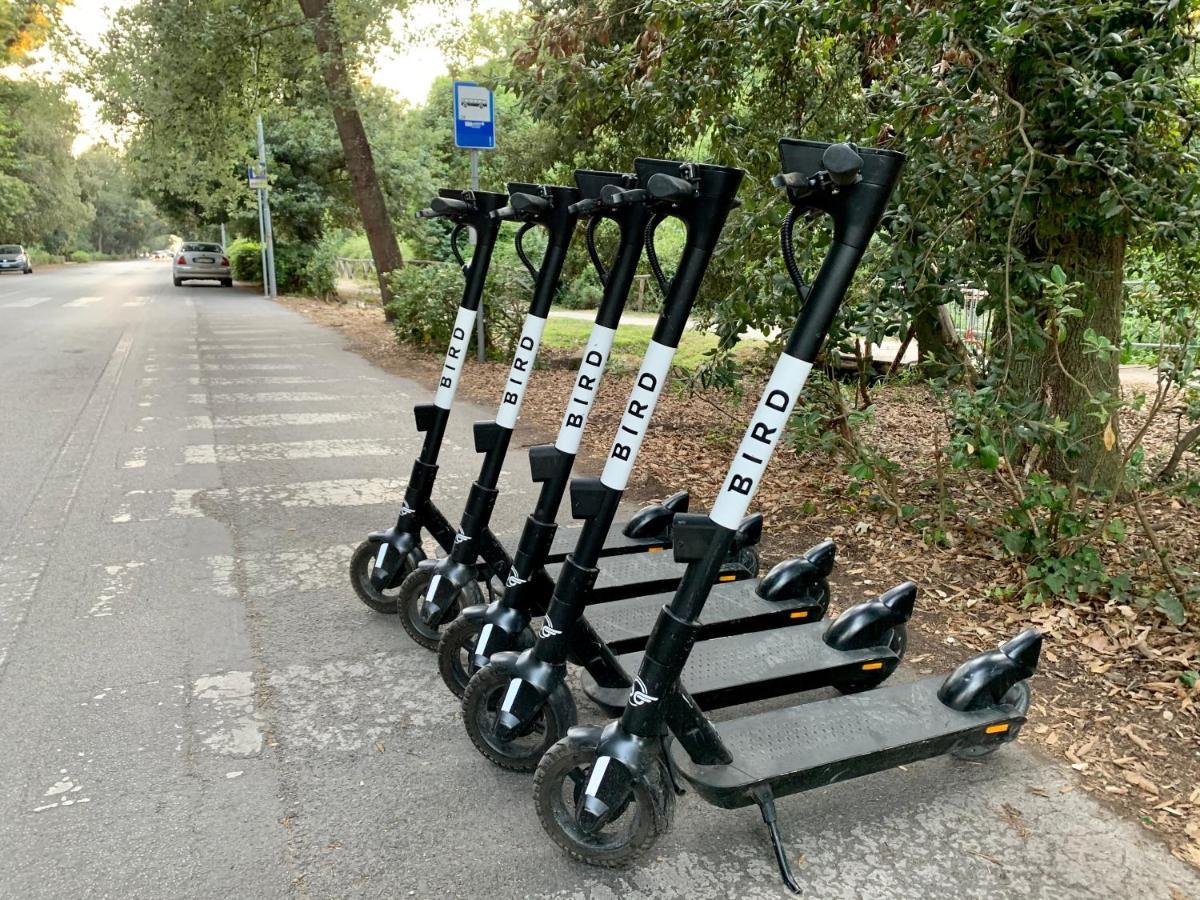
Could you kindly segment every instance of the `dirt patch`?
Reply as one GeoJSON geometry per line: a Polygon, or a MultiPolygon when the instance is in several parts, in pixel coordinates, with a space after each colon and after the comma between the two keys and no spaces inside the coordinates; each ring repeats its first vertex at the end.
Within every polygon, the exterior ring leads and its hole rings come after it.
{"type": "MultiPolygon", "coordinates": [[[[924,675],[940,671],[1033,625],[1048,637],[1033,691],[1031,719],[1020,737],[1065,760],[1079,774],[1079,788],[1106,799],[1167,839],[1176,856],[1200,868],[1200,686],[1186,684],[1187,673],[1200,669],[1200,635],[1195,618],[1182,628],[1171,625],[1158,612],[1119,602],[1024,606],[1010,595],[1023,576],[996,548],[986,521],[954,522],[947,545],[932,545],[917,527],[894,524],[895,508],[878,496],[859,490],[841,462],[824,451],[780,448],[755,501],[769,523],[763,545],[764,562],[773,564],[828,536],[837,540],[839,561],[834,578],[835,606],[842,608],[909,578],[922,588],[906,661],[924,675]]],[[[748,400],[715,393],[667,389],[646,439],[627,494],[637,500],[657,499],[687,485],[696,509],[706,509],[716,494],[745,423],[748,400]]],[[[948,489],[934,453],[944,440],[944,424],[930,395],[920,386],[892,385],[875,392],[875,416],[863,434],[886,455],[905,463],[895,485],[896,499],[905,506],[928,508],[940,489],[969,493],[996,489],[985,480],[960,478],[948,489]]],[[[345,306],[288,298],[280,301],[319,323],[341,330],[353,350],[385,370],[432,386],[440,367],[440,355],[399,349],[378,308],[345,306]]],[[[554,438],[575,375],[560,355],[541,370],[525,401],[520,446],[554,438]]],[[[598,471],[622,412],[633,376],[609,373],[598,397],[577,466],[581,473],[598,471]]],[[[1161,544],[1200,557],[1200,506],[1159,495],[1146,500],[1146,512],[1161,544]]],[[[465,368],[460,389],[465,397],[489,406],[495,402],[506,364],[488,363],[465,368]]],[[[1146,436],[1147,455],[1163,457],[1172,437],[1169,416],[1146,436]]],[[[749,377],[744,394],[755,398],[758,385],[749,377]]],[[[1132,578],[1156,576],[1148,570],[1129,572],[1132,578]]]]}

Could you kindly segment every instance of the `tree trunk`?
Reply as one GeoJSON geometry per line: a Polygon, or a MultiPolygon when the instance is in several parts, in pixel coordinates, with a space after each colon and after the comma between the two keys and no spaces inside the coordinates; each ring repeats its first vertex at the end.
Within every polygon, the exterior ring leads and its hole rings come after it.
{"type": "Polygon", "coordinates": [[[1063,483],[1077,481],[1094,488],[1115,489],[1124,463],[1119,440],[1119,417],[1115,412],[1107,422],[1096,420],[1092,400],[1106,393],[1110,399],[1120,395],[1119,352],[1106,355],[1086,351],[1084,336],[1089,329],[1120,347],[1124,265],[1126,242],[1123,235],[1099,235],[1075,231],[1046,253],[1047,259],[1059,263],[1070,282],[1082,282],[1079,298],[1073,303],[1081,309],[1082,317],[1066,319],[1066,338],[1056,345],[1048,342],[1042,363],[1043,388],[1051,414],[1077,422],[1078,436],[1070,452],[1064,454],[1049,446],[1045,457],[1048,474],[1063,483]]]}
{"type": "Polygon", "coordinates": [[[310,23],[315,43],[321,58],[320,62],[354,195],[361,215],[378,276],[382,300],[385,306],[392,296],[386,275],[401,266],[403,262],[384,196],[379,184],[372,153],[357,106],[340,36],[329,0],[299,0],[303,13],[310,23]]]}
{"type": "Polygon", "coordinates": [[[968,353],[951,321],[940,306],[932,307],[923,306],[916,313],[913,323],[913,328],[918,344],[918,357],[922,365],[937,370],[942,370],[955,366],[963,366],[969,378],[972,367],[968,353]]]}

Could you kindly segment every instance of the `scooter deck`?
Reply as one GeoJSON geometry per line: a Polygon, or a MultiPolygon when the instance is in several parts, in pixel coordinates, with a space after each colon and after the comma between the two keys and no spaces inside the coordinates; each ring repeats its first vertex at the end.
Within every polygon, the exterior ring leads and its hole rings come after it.
{"type": "Polygon", "coordinates": [[[734,760],[728,765],[697,765],[677,741],[671,744],[671,758],[678,770],[705,800],[723,808],[736,808],[757,802],[752,793],[757,786],[766,785],[776,797],[820,787],[943,754],[963,747],[1000,744],[1013,739],[1026,719],[1013,705],[999,705],[968,713],[946,707],[937,696],[944,676],[933,676],[908,684],[887,686],[860,694],[799,705],[714,724],[734,760]]]}
{"type": "MultiPolygon", "coordinates": [[[[804,624],[815,611],[791,601],[767,601],[756,594],[757,580],[747,580],[715,585],[705,608],[698,639],[705,641],[736,634],[756,632],[788,625],[804,624]]],[[[642,650],[656,622],[659,612],[674,596],[673,591],[588,606],[586,618],[615,654],[630,654],[642,650]]]]}
{"type": "MultiPolygon", "coordinates": [[[[601,554],[601,558],[630,554],[661,551],[670,546],[670,542],[659,538],[630,538],[624,534],[621,526],[617,525],[611,529],[601,554]]],[[[547,563],[561,563],[575,549],[582,525],[560,525],[555,534],[547,559],[547,563]]],[[[510,546],[516,546],[515,540],[510,546]]]]}
{"type": "MultiPolygon", "coordinates": [[[[827,622],[791,623],[799,627],[775,628],[782,617],[787,625],[786,612],[774,616],[760,628],[774,628],[766,633],[741,633],[699,641],[692,650],[680,682],[702,709],[714,709],[826,687],[852,684],[858,678],[885,679],[897,666],[901,657],[887,644],[843,651],[829,646],[823,639],[827,622]]],[[[623,709],[628,691],[601,687],[585,674],[583,687],[588,697],[609,713],[623,709]]],[[[643,653],[634,652],[619,656],[620,667],[629,673],[639,671],[643,653]]],[[[589,619],[606,640],[607,634],[589,612],[589,619]]],[[[760,606],[767,607],[769,602],[756,598],[760,606]]],[[[704,622],[709,620],[709,608],[706,604],[704,622]]],[[[714,591],[713,600],[724,594],[714,591]]]]}
{"type": "MultiPolygon", "coordinates": [[[[667,552],[647,552],[610,557],[600,564],[598,577],[589,601],[589,606],[665,592],[673,592],[680,582],[686,569],[686,564],[675,562],[672,554],[667,552]]],[[[735,581],[751,578],[750,573],[740,569],[720,574],[720,581],[735,581]]],[[[562,566],[562,562],[545,566],[551,580],[557,581],[562,566]]]]}

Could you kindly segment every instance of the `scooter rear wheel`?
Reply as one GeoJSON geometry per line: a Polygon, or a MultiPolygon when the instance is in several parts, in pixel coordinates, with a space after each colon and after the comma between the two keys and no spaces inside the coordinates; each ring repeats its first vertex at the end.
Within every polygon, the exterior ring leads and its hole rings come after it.
{"type": "MultiPolygon", "coordinates": [[[[885,668],[871,673],[865,673],[854,681],[835,685],[836,689],[843,694],[851,694],[873,689],[883,683],[891,675],[891,670],[885,668]]],[[[886,636],[886,640],[882,642],[888,645],[899,658],[903,659],[907,644],[907,630],[905,624],[900,624],[893,627],[886,636]]]]}
{"type": "MultiPolygon", "coordinates": [[[[479,623],[460,616],[443,630],[438,646],[439,671],[448,689],[457,697],[462,697],[471,678],[479,669],[473,662],[474,649],[481,630],[479,623]]],[[[527,626],[519,636],[515,646],[506,646],[498,649],[523,651],[533,646],[536,637],[527,626]]]]}
{"type": "Polygon", "coordinates": [[[533,772],[548,749],[565,736],[569,728],[577,724],[577,712],[571,692],[561,683],[554,689],[536,717],[526,730],[509,741],[503,741],[494,733],[497,715],[511,679],[510,674],[490,665],[479,670],[469,681],[462,702],[464,724],[470,738],[480,753],[499,767],[512,771],[533,772]]]}
{"type": "MultiPolygon", "coordinates": [[[[380,545],[364,540],[355,550],[350,560],[349,571],[352,586],[359,599],[374,611],[385,614],[395,614],[397,610],[398,587],[384,591],[377,590],[371,582],[371,578],[380,545]]],[[[418,549],[413,556],[405,561],[404,576],[410,574],[417,560],[424,558],[424,554],[418,549]]]]}
{"type": "MultiPolygon", "coordinates": [[[[418,568],[404,579],[399,588],[396,604],[402,626],[414,642],[429,650],[437,650],[444,626],[429,626],[421,615],[420,608],[435,573],[434,567],[427,566],[418,568]]],[[[483,595],[477,583],[471,582],[456,595],[447,611],[447,622],[456,619],[463,608],[483,603],[483,595]]]]}
{"type": "MultiPolygon", "coordinates": [[[[1031,700],[1031,691],[1027,681],[1021,681],[1009,688],[1000,703],[1015,706],[1019,715],[1025,715],[1028,711],[1031,700]]],[[[1000,748],[1007,740],[995,743],[965,747],[950,751],[953,757],[964,760],[976,760],[990,755],[1000,748]]]]}
{"type": "Polygon", "coordinates": [[[669,828],[673,820],[675,797],[664,760],[657,758],[649,775],[634,785],[632,797],[619,814],[596,833],[586,833],[576,824],[575,811],[577,802],[586,785],[596,759],[594,751],[578,747],[567,741],[560,741],[547,751],[537,769],[533,788],[535,807],[542,826],[553,842],[573,858],[593,866],[610,868],[628,865],[646,853],[669,828]]]}

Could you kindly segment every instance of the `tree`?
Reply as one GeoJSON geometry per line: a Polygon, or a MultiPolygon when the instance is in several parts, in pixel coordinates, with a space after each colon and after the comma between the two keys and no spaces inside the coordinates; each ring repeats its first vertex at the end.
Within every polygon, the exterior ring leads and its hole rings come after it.
{"type": "Polygon", "coordinates": [[[44,41],[52,29],[62,7],[71,0],[0,0],[0,63],[22,62],[44,41]]]}
{"type": "Polygon", "coordinates": [[[105,145],[96,145],[85,151],[76,161],[82,201],[93,211],[92,220],[86,231],[86,241],[95,251],[113,254],[132,254],[150,247],[151,240],[165,231],[167,227],[149,202],[137,195],[135,184],[120,153],[105,145]]]}
{"type": "Polygon", "coordinates": [[[359,113],[335,8],[328,0],[300,0],[300,5],[309,23],[320,58],[319,64],[343,150],[353,189],[374,259],[382,296],[385,304],[390,300],[391,294],[387,274],[402,265],[402,260],[382,189],[379,184],[371,148],[359,113]]]}
{"type": "Polygon", "coordinates": [[[67,248],[76,234],[89,223],[90,211],[80,198],[80,188],[71,147],[77,132],[77,109],[66,97],[61,86],[26,80],[18,81],[0,79],[0,108],[5,114],[0,119],[0,225],[8,239],[31,244],[44,244],[49,249],[60,251],[67,248]],[[6,183],[12,192],[2,189],[6,183]]]}

